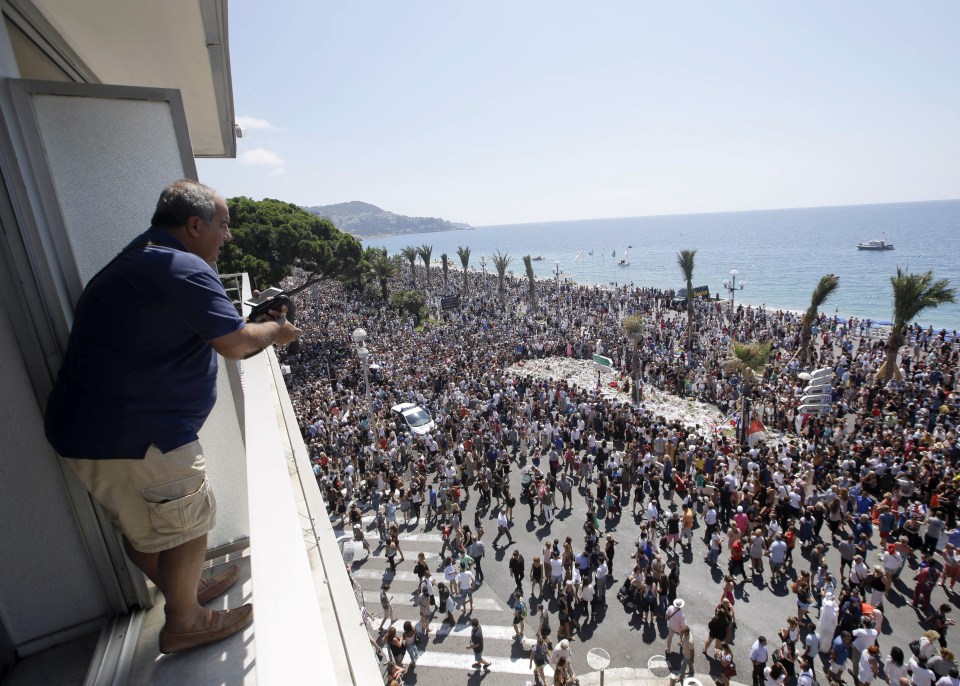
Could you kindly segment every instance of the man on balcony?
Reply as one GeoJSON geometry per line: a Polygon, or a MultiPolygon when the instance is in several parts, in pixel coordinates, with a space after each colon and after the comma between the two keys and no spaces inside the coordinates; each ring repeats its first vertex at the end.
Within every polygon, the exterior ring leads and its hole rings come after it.
{"type": "Polygon", "coordinates": [[[166,622],[160,633],[160,652],[173,653],[221,640],[243,629],[252,619],[252,605],[216,612],[201,606],[226,591],[239,577],[235,566],[213,579],[200,581],[209,532],[215,525],[216,502],[206,477],[204,456],[197,435],[216,401],[217,354],[239,361],[275,343],[290,343],[302,332],[285,319],[285,310],[271,312],[264,322],[245,323],[226,294],[213,267],[224,243],[230,240],[228,205],[212,189],[188,179],[169,184],[162,192],[149,229],[135,239],[90,282],[78,302],[68,348],[48,405],[45,428],[49,441],[120,530],[128,556],[164,594],[166,622]]]}

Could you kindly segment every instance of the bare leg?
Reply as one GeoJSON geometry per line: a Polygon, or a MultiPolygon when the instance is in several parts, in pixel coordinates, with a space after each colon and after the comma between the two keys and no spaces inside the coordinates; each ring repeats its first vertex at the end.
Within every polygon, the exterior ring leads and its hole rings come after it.
{"type": "Polygon", "coordinates": [[[165,599],[166,630],[172,633],[187,633],[204,629],[203,622],[208,612],[197,603],[197,587],[201,574],[206,552],[207,537],[206,534],[160,553],[144,553],[136,550],[124,539],[125,547],[131,559],[157,586],[164,595],[165,599]]]}

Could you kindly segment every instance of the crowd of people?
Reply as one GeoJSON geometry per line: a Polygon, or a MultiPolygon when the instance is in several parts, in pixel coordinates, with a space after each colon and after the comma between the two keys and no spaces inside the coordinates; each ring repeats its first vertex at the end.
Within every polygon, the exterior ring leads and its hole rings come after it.
{"type": "MultiPolygon", "coordinates": [[[[547,540],[541,550],[514,551],[507,562],[520,594],[512,601],[514,626],[521,637],[529,614],[538,618],[530,662],[533,678],[546,683],[543,666],[552,661],[557,684],[574,682],[569,643],[608,601],[607,589],[624,579],[615,596],[644,622],[667,621],[667,651],[677,646],[683,671],[693,672],[695,649],[679,595],[682,557],[702,531],[706,564],[724,567],[722,590],[702,649],[725,685],[739,672],[730,643],[736,623],[734,588],[744,580],[789,589],[797,604],[775,641],[759,636],[750,651],[752,686],[814,686],[818,658],[825,679],[840,684],[848,670],[858,686],[883,679],[893,686],[960,686],[956,663],[946,641],[960,564],[957,507],[960,401],[956,335],[915,327],[901,352],[900,373],[890,383],[874,379],[885,354],[885,333],[870,322],[820,316],[815,328],[815,366],[833,369],[832,411],[825,416],[798,415],[804,383],[799,377],[800,314],[740,306],[733,312],[717,301],[696,302],[692,351],[684,346],[688,317],[671,292],[632,287],[592,288],[571,283],[543,285],[535,312],[524,281],[507,277],[501,302],[495,277],[470,272],[458,307],[417,321],[358,291],[325,281],[299,300],[298,324],[304,332],[299,350],[286,352],[287,384],[330,514],[365,543],[363,513],[370,512],[390,567],[410,562],[419,579],[420,624],[384,633],[375,641],[389,654],[388,680],[401,680],[405,655],[413,663],[434,611],[452,621],[455,598],[472,607],[471,591],[483,578],[485,513],[496,513],[498,530],[488,545],[514,544],[509,524],[517,504],[529,506],[529,519],[549,522],[566,507],[584,517],[584,542],[547,540]],[[736,416],[745,381],[724,364],[733,342],[769,341],[774,350],[752,393],[751,417],[765,423],[772,440],[741,444],[731,432],[663,419],[645,406],[558,379],[537,379],[510,366],[536,357],[609,355],[627,387],[654,388],[715,404],[719,417],[736,416]],[[917,642],[880,654],[876,641],[891,594],[907,595],[917,612],[917,642]],[[435,582],[423,556],[401,548],[400,530],[429,523],[443,532],[443,580],[435,582]],[[642,520],[641,535],[621,555],[602,521],[627,512],[642,520]],[[411,431],[390,408],[407,401],[427,408],[436,426],[422,434],[411,431]],[[369,390],[350,336],[356,327],[365,329],[373,355],[369,390]],[[638,336],[627,338],[622,321],[635,314],[644,321],[638,336]],[[520,465],[527,467],[520,492],[513,492],[509,474],[520,465]],[[473,524],[466,520],[466,502],[475,497],[473,524]],[[826,561],[830,552],[840,552],[836,569],[826,561]],[[536,601],[526,607],[524,583],[536,601]]],[[[477,669],[484,668],[482,629],[475,619],[471,637],[477,669]]],[[[386,590],[381,595],[385,621],[393,619],[386,590]]]]}

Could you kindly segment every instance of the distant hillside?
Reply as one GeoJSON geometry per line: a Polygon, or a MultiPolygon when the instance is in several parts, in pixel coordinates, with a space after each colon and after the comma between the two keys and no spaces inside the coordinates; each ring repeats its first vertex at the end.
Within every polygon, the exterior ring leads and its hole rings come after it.
{"type": "Polygon", "coordinates": [[[339,229],[361,238],[379,235],[412,234],[417,233],[446,231],[473,228],[466,224],[450,222],[442,219],[430,217],[411,217],[399,215],[382,209],[371,204],[358,201],[354,201],[326,206],[305,207],[306,212],[329,219],[339,229]]]}

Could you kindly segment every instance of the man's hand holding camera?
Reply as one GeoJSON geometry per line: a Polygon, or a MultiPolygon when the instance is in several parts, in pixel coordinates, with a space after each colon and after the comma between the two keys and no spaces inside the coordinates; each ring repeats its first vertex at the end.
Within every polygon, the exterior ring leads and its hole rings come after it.
{"type": "Polygon", "coordinates": [[[278,324],[280,329],[272,341],[276,344],[287,344],[297,340],[302,333],[302,330],[287,319],[288,306],[283,305],[277,310],[270,310],[258,320],[261,322],[272,322],[278,324]]]}

